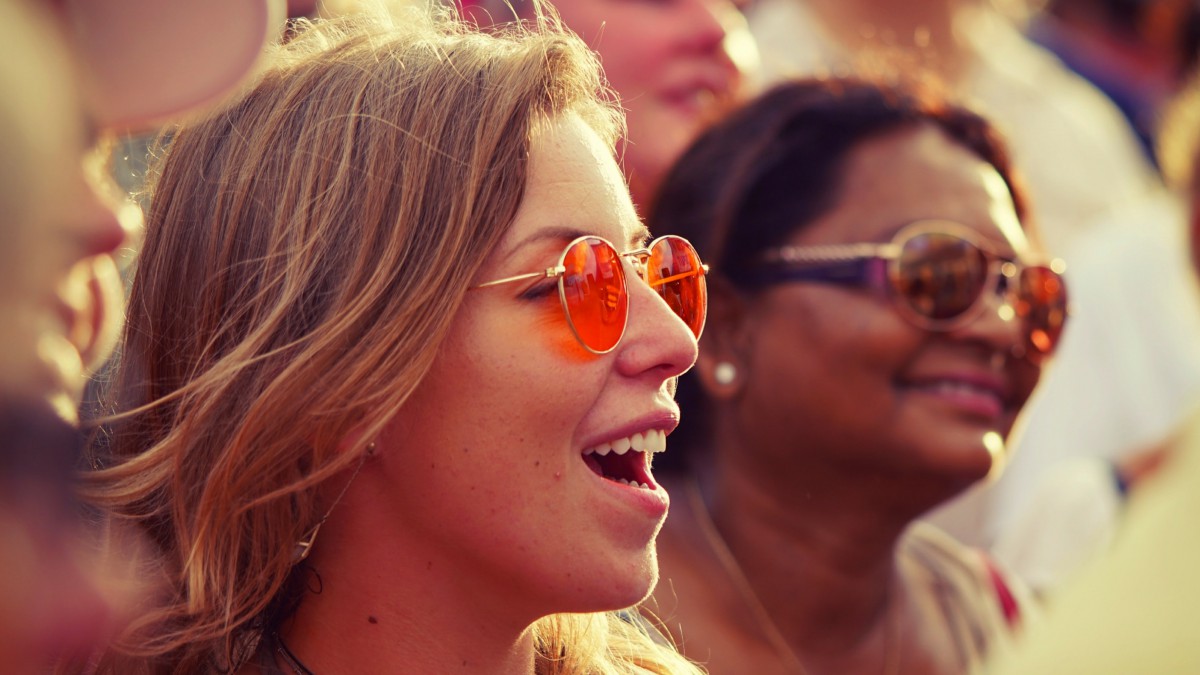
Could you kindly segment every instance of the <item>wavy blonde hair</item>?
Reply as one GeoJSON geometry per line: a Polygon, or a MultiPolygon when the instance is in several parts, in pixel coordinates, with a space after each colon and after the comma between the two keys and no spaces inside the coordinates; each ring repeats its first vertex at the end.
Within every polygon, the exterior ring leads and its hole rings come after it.
{"type": "MultiPolygon", "coordinates": [[[[512,223],[525,189],[531,134],[558,115],[578,113],[613,145],[624,121],[611,102],[594,56],[549,13],[490,35],[473,32],[445,11],[425,10],[393,18],[383,12],[301,28],[244,96],[208,118],[175,130],[156,175],[119,363],[110,396],[113,414],[97,434],[87,496],[119,523],[131,523],[151,539],[164,589],[101,661],[101,671],[195,673],[234,669],[251,657],[264,635],[293,609],[305,583],[294,565],[294,545],[329,511],[316,486],[361,462],[366,446],[424,378],[474,275],[512,223]]],[[[535,625],[539,673],[693,673],[695,668],[620,615],[552,615],[535,625]]]]}

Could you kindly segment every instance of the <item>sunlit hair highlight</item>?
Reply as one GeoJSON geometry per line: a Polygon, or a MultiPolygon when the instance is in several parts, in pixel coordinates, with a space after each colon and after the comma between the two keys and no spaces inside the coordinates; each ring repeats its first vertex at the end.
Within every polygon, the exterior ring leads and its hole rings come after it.
{"type": "MultiPolygon", "coordinates": [[[[162,556],[145,573],[164,582],[148,608],[101,661],[101,672],[195,673],[237,669],[254,652],[263,634],[291,612],[307,578],[294,563],[295,544],[329,511],[315,487],[361,463],[366,448],[425,375],[475,274],[509,228],[524,192],[531,136],[559,115],[579,114],[611,145],[623,132],[621,115],[611,106],[595,57],[548,12],[485,36],[471,31],[444,11],[422,10],[395,16],[378,11],[328,23],[300,26],[246,93],[221,111],[172,131],[151,190],[146,239],[134,283],[124,338],[109,398],[111,413],[94,439],[88,498],[115,518],[144,532],[162,556]]],[[[539,673],[687,672],[691,667],[636,626],[612,615],[558,616],[535,626],[539,673]]]]}

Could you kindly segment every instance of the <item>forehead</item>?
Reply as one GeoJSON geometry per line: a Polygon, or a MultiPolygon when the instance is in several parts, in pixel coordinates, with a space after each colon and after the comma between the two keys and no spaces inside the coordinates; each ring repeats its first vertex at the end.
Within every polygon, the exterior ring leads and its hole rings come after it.
{"type": "Polygon", "coordinates": [[[614,158],[613,152],[584,120],[575,114],[566,114],[535,131],[531,142],[526,190],[514,222],[501,245],[501,250],[509,250],[528,241],[547,240],[551,245],[568,237],[568,233],[599,235],[611,241],[619,248],[638,243],[645,233],[632,202],[623,176],[614,158]]]}
{"type": "Polygon", "coordinates": [[[905,224],[922,219],[952,220],[975,230],[1002,250],[1009,249],[1021,256],[1031,248],[1016,214],[1012,198],[1003,179],[993,167],[931,125],[922,125],[867,140],[849,152],[841,169],[841,186],[835,205],[810,225],[796,233],[797,243],[837,243],[886,240],[905,224]]]}

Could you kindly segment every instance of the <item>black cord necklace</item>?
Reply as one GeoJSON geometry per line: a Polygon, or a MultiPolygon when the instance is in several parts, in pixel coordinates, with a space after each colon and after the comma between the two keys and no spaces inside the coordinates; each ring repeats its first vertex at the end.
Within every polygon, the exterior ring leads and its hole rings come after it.
{"type": "Polygon", "coordinates": [[[276,631],[274,638],[276,645],[276,652],[291,669],[295,675],[315,675],[312,671],[307,668],[291,651],[284,642],[281,636],[276,631]]]}

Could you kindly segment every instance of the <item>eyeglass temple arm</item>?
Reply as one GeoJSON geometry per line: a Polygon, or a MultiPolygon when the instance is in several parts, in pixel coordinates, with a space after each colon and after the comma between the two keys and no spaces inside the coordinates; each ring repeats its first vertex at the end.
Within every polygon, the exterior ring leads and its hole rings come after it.
{"type": "Polygon", "coordinates": [[[839,262],[850,262],[870,258],[894,259],[900,254],[900,246],[891,243],[881,244],[865,244],[856,244],[815,246],[783,246],[765,251],[761,257],[762,262],[780,264],[819,264],[839,262]]]}
{"type": "Polygon", "coordinates": [[[750,276],[753,283],[764,285],[790,281],[808,281],[847,285],[860,285],[867,282],[869,265],[872,261],[892,259],[898,255],[900,248],[892,244],[852,244],[808,247],[783,247],[769,250],[760,258],[766,265],[753,271],[750,276]]]}
{"type": "Polygon", "coordinates": [[[663,285],[679,280],[695,276],[698,274],[707,274],[709,270],[708,264],[702,264],[699,270],[692,270],[660,279],[650,285],[655,287],[663,285]]]}
{"type": "MultiPolygon", "coordinates": [[[[637,264],[638,272],[644,277],[645,264],[651,253],[650,248],[640,248],[620,253],[621,257],[633,258],[637,264]]],[[[655,287],[693,276],[698,273],[695,269],[685,272],[660,279],[650,286],[655,287]]],[[[709,266],[702,263],[699,270],[700,275],[709,273],[709,266]]]]}
{"type": "Polygon", "coordinates": [[[540,272],[533,272],[504,278],[483,283],[473,286],[470,290],[478,289],[506,284],[519,281],[540,278],[554,278],[565,274],[565,266],[559,265],[540,272]]]}

